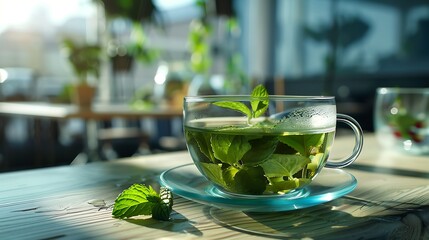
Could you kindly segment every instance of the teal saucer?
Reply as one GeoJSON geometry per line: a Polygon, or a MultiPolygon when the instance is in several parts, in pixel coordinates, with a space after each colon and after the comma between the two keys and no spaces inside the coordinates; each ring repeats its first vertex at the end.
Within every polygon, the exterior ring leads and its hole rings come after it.
{"type": "Polygon", "coordinates": [[[283,195],[263,195],[259,196],[253,195],[248,195],[232,194],[221,191],[209,182],[198,170],[194,164],[187,164],[173,168],[162,173],[160,177],[161,184],[169,189],[175,194],[187,199],[200,203],[211,206],[224,209],[231,209],[248,212],[273,212],[288,211],[305,208],[321,204],[336,199],[349,193],[354,190],[357,184],[356,178],[351,174],[339,169],[334,169],[324,168],[311,184],[299,190],[283,195]]]}

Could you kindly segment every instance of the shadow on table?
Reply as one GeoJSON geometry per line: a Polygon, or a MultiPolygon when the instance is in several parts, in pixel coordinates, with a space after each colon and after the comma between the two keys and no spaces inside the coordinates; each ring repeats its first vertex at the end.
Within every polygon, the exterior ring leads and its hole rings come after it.
{"type": "MultiPolygon", "coordinates": [[[[291,239],[381,239],[428,239],[429,235],[429,206],[417,207],[413,209],[407,208],[395,210],[402,213],[392,215],[378,216],[374,211],[374,216],[360,216],[364,207],[368,207],[368,203],[362,203],[353,199],[342,198],[326,204],[304,209],[293,211],[273,213],[248,213],[216,208],[208,208],[206,214],[213,219],[219,224],[225,227],[254,235],[265,236],[282,239],[286,238],[291,239]]],[[[379,206],[374,206],[373,210],[378,211],[379,206]]],[[[373,211],[367,208],[363,211],[373,211]]]]}
{"type": "Polygon", "coordinates": [[[193,226],[193,222],[188,219],[182,215],[174,211],[173,211],[171,215],[171,221],[161,221],[150,218],[142,219],[126,219],[127,222],[146,227],[160,230],[169,231],[177,233],[186,233],[194,235],[199,237],[203,236],[203,233],[195,227],[193,226]]]}

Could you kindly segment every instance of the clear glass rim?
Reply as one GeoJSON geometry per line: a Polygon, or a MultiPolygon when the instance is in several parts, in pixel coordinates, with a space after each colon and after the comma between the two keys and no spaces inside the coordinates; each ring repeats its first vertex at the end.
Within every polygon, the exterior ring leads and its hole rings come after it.
{"type": "Polygon", "coordinates": [[[396,87],[380,87],[382,88],[377,88],[377,93],[381,94],[392,93],[398,93],[415,94],[413,93],[419,94],[426,93],[424,94],[429,94],[429,88],[416,88],[412,87],[408,88],[396,87]]]}
{"type": "MultiPolygon", "coordinates": [[[[251,99],[258,99],[258,98],[251,97],[251,95],[205,95],[201,96],[184,96],[185,102],[202,102],[223,101],[248,101],[251,99]]],[[[331,101],[335,99],[335,97],[333,96],[318,96],[284,95],[270,95],[267,97],[271,100],[276,101],[280,100],[295,101],[331,101]]],[[[263,97],[259,99],[265,99],[263,97]]]]}

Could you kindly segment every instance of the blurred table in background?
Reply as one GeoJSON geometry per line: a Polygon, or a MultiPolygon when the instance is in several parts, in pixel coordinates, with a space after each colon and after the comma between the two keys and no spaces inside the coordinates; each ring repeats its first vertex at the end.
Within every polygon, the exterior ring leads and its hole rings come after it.
{"type": "MultiPolygon", "coordinates": [[[[28,117],[34,119],[36,126],[39,120],[45,119],[52,120],[57,120],[79,119],[83,120],[85,125],[84,142],[84,151],[75,158],[74,163],[82,163],[90,161],[96,161],[100,159],[98,152],[98,145],[100,133],[97,123],[101,121],[109,121],[117,118],[131,120],[137,120],[146,118],[157,119],[173,119],[182,117],[182,109],[176,109],[162,108],[158,109],[137,110],[125,104],[94,104],[91,109],[83,109],[71,104],[58,104],[42,102],[0,102],[0,115],[28,117]]],[[[124,130],[115,129],[107,133],[101,134],[104,138],[109,137],[114,138],[124,134],[130,135],[132,129],[124,130]]],[[[39,147],[44,147],[49,146],[49,142],[42,142],[39,147]]],[[[36,137],[48,133],[36,131],[36,137]]]]}
{"type": "Polygon", "coordinates": [[[82,109],[70,104],[60,104],[40,102],[0,102],[0,114],[8,114],[25,116],[47,118],[66,119],[75,118],[79,118],[87,120],[109,120],[113,118],[118,118],[137,119],[146,117],[157,118],[167,118],[182,117],[182,109],[174,109],[164,108],[160,109],[136,110],[125,104],[94,104],[91,109],[82,109]]]}

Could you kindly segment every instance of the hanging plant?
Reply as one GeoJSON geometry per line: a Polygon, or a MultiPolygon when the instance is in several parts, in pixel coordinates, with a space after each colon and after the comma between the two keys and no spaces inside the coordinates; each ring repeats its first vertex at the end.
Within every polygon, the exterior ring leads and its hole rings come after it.
{"type": "Polygon", "coordinates": [[[212,64],[210,53],[211,47],[209,42],[209,38],[211,34],[211,29],[209,25],[200,20],[195,20],[191,22],[189,36],[188,36],[191,54],[191,68],[194,72],[199,74],[203,74],[208,72],[212,64]]]}
{"type": "Polygon", "coordinates": [[[160,57],[159,51],[148,46],[148,41],[146,33],[143,26],[144,23],[152,24],[158,24],[159,17],[158,16],[158,10],[152,0],[93,0],[102,4],[105,11],[106,17],[108,19],[120,18],[129,20],[132,24],[130,38],[130,42],[123,46],[126,51],[125,53],[117,54],[116,53],[112,55],[113,62],[114,60],[122,61],[126,60],[126,66],[121,66],[118,70],[126,69],[130,68],[133,60],[134,59],[143,63],[148,64],[153,62],[160,57]]]}
{"type": "Polygon", "coordinates": [[[151,23],[155,22],[155,16],[158,11],[155,5],[152,0],[94,0],[102,3],[105,10],[106,16],[109,18],[115,18],[117,17],[130,19],[133,22],[142,22],[146,21],[151,23]]]}

